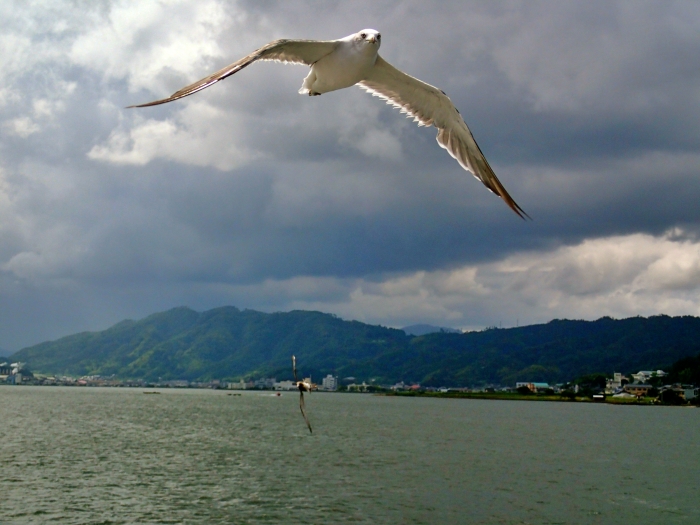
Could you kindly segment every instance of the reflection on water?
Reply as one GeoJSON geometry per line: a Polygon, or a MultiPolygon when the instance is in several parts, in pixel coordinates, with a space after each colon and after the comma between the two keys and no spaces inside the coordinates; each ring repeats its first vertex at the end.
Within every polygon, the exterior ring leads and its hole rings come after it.
{"type": "Polygon", "coordinates": [[[279,523],[292,520],[310,524],[331,523],[600,524],[634,522],[647,524],[700,523],[700,445],[700,413],[697,409],[530,402],[378,397],[366,395],[312,393],[306,403],[315,432],[310,435],[298,410],[298,395],[246,392],[241,396],[229,396],[225,391],[163,390],[161,395],[145,395],[138,389],[7,387],[0,387],[2,466],[0,473],[0,523],[279,523]]]}

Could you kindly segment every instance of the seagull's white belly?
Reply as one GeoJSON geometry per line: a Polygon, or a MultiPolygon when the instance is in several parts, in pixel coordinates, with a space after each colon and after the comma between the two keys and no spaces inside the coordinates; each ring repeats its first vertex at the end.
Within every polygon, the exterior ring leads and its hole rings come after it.
{"type": "Polygon", "coordinates": [[[376,61],[377,56],[376,51],[371,54],[358,52],[352,47],[341,47],[312,65],[311,70],[304,81],[299,93],[320,94],[352,86],[366,78],[376,61]]]}

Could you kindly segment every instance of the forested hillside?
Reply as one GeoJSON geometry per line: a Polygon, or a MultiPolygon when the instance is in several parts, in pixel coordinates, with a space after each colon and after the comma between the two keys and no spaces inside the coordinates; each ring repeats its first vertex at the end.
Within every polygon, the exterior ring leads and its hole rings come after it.
{"type": "Polygon", "coordinates": [[[22,361],[34,372],[55,374],[116,376],[123,378],[208,380],[269,376],[291,379],[290,356],[295,354],[303,372],[317,379],[329,374],[381,382],[412,381],[427,385],[469,386],[489,383],[512,384],[517,381],[541,381],[556,382],[595,372],[630,372],[667,367],[681,358],[700,354],[700,319],[693,317],[639,317],[622,320],[603,318],[593,322],[585,321],[554,320],[546,324],[459,334],[435,333],[414,337],[400,330],[343,320],[335,316],[318,312],[300,311],[270,314],[231,307],[223,307],[200,313],[182,306],[138,321],[123,321],[104,331],[80,333],[23,349],[10,357],[22,361]]]}

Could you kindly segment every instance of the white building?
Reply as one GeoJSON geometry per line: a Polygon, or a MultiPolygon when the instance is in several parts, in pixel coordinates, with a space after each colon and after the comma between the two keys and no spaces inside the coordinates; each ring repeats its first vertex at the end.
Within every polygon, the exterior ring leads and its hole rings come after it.
{"type": "Polygon", "coordinates": [[[663,370],[659,370],[655,371],[641,371],[636,374],[631,374],[636,383],[646,383],[650,378],[655,377],[663,377],[667,375],[663,370]]]}
{"type": "Polygon", "coordinates": [[[282,381],[274,383],[274,389],[277,391],[292,391],[297,389],[296,383],[292,381],[288,380],[284,380],[286,381],[282,381]]]}
{"type": "Polygon", "coordinates": [[[364,380],[361,385],[355,384],[354,383],[347,386],[348,391],[353,392],[351,391],[362,392],[366,392],[369,385],[367,385],[364,380]]]}
{"type": "Polygon", "coordinates": [[[623,377],[621,373],[613,373],[613,378],[606,381],[606,387],[605,391],[608,395],[616,392],[621,389],[622,385],[622,381],[623,377]]]}
{"type": "Polygon", "coordinates": [[[333,391],[337,390],[338,384],[338,377],[328,374],[322,381],[322,386],[323,390],[333,391]]]}

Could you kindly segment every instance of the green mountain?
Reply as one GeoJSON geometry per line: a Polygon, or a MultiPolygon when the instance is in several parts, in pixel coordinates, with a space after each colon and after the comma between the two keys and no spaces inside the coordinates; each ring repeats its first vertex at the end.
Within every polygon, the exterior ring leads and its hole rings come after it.
{"type": "Polygon", "coordinates": [[[355,322],[346,322],[332,315],[315,312],[296,311],[270,314],[230,307],[219,308],[201,313],[182,307],[152,315],[140,321],[124,321],[102,332],[77,334],[21,350],[12,357],[23,360],[32,371],[76,375],[115,375],[129,378],[162,379],[202,379],[273,375],[291,378],[291,354],[297,354],[300,371],[305,374],[322,371],[328,373],[344,368],[351,369],[355,363],[404,346],[408,338],[403,331],[355,322]]]}
{"type": "Polygon", "coordinates": [[[593,322],[557,320],[541,325],[463,333],[434,333],[413,337],[400,330],[343,320],[335,316],[318,312],[300,311],[269,314],[227,306],[199,313],[181,306],[137,321],[126,320],[100,332],[84,332],[23,349],[11,356],[12,360],[23,361],[33,372],[74,375],[115,375],[123,378],[204,380],[270,376],[291,380],[290,355],[296,354],[300,372],[317,380],[329,373],[386,383],[416,381],[426,385],[466,386],[491,383],[512,384],[517,381],[565,381],[588,373],[621,371],[626,372],[667,367],[681,358],[700,353],[700,319],[693,317],[639,317],[622,320],[603,318],[593,322]]]}

